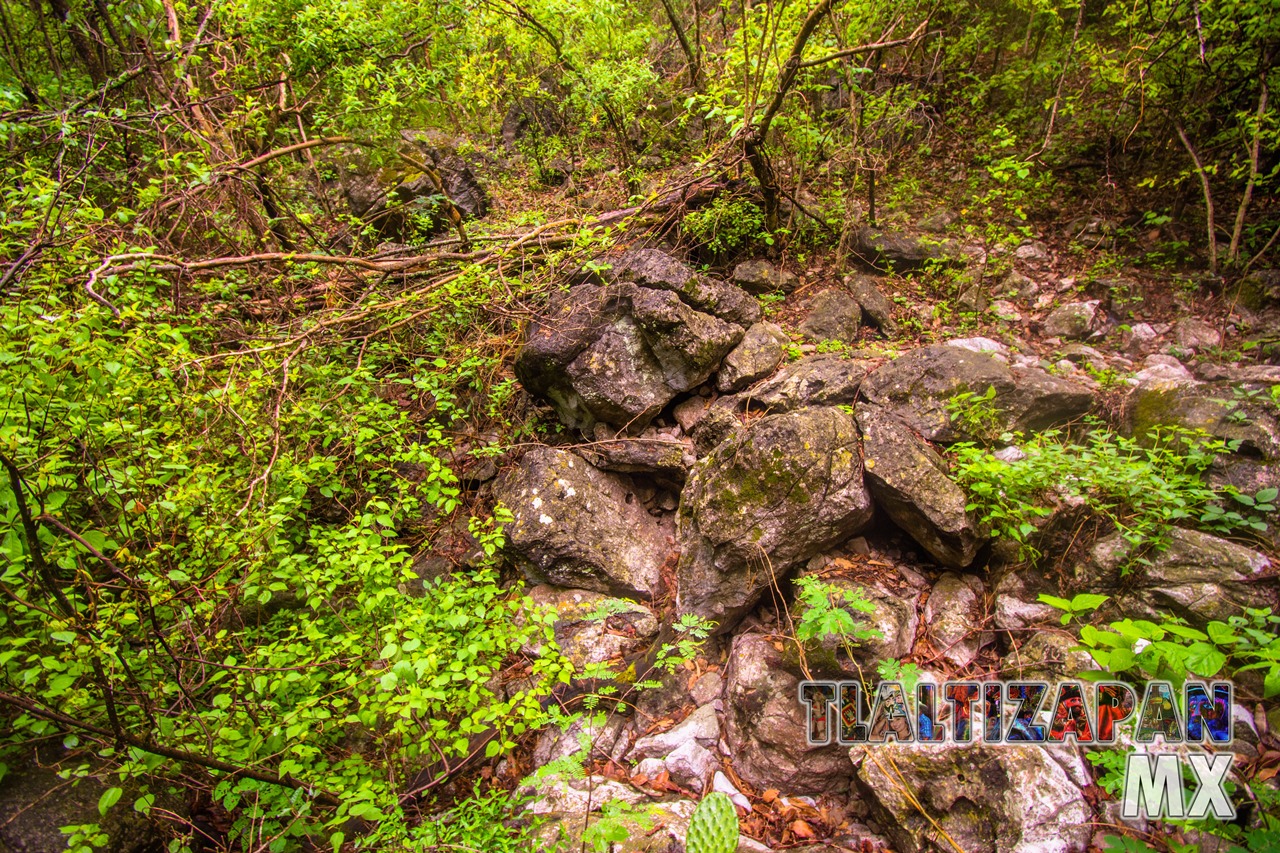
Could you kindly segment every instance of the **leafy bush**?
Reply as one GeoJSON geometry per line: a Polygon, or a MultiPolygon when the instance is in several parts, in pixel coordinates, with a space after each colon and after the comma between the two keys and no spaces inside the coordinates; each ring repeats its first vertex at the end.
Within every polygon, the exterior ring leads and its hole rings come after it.
{"type": "Polygon", "coordinates": [[[749,248],[756,241],[763,238],[765,231],[764,213],[753,201],[722,194],[705,207],[687,212],[683,220],[683,231],[711,256],[720,259],[730,257],[749,248]]]}
{"type": "Polygon", "coordinates": [[[1019,433],[1003,436],[1026,455],[1014,461],[999,460],[990,450],[970,442],[954,445],[956,478],[970,495],[969,511],[976,511],[995,537],[1006,537],[1020,544],[1025,555],[1034,556],[1031,538],[1038,529],[1034,521],[1048,517],[1062,502],[1081,501],[1091,512],[1112,524],[1129,543],[1140,548],[1159,547],[1172,524],[1191,524],[1222,535],[1266,530],[1265,516],[1274,512],[1275,489],[1268,489],[1251,496],[1229,488],[1214,488],[1205,483],[1203,475],[1218,455],[1235,449],[1235,444],[1180,430],[1154,432],[1146,446],[1095,424],[1079,441],[1052,429],[1025,440],[1019,433]]]}

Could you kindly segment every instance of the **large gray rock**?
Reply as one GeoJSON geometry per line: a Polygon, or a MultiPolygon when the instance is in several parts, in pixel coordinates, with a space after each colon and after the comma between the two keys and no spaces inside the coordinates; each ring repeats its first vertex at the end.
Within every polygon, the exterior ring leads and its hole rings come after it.
{"type": "Polygon", "coordinates": [[[1227,382],[1197,384],[1143,383],[1130,393],[1125,406],[1125,425],[1129,433],[1144,442],[1156,427],[1177,427],[1194,431],[1201,430],[1214,437],[1229,441],[1240,441],[1241,452],[1265,459],[1280,459],[1280,420],[1276,416],[1276,408],[1266,390],[1251,396],[1247,389],[1239,388],[1227,382]]]}
{"type": "Polygon", "coordinates": [[[1224,621],[1241,613],[1243,608],[1275,607],[1280,603],[1274,578],[1269,576],[1270,560],[1254,550],[1198,531],[1173,528],[1162,551],[1144,554],[1145,563],[1134,563],[1132,548],[1118,533],[1100,540],[1094,547],[1091,560],[1080,570],[1082,582],[1106,590],[1117,589],[1115,606],[1127,616],[1155,617],[1159,613],[1173,614],[1186,619],[1195,627],[1202,628],[1210,621],[1224,621]]]}
{"type": "Polygon", "coordinates": [[[766,260],[753,260],[738,264],[734,269],[731,277],[733,282],[752,294],[764,294],[779,291],[789,293],[795,289],[798,283],[797,277],[792,273],[779,269],[766,260]]]}
{"type": "Polygon", "coordinates": [[[783,654],[769,638],[759,634],[745,633],[734,638],[726,668],[726,739],[732,755],[735,773],[759,789],[775,788],[790,794],[847,793],[853,770],[849,763],[846,749],[835,744],[813,747],[806,742],[806,712],[798,699],[799,673],[788,666],[783,654]]]}
{"type": "Polygon", "coordinates": [[[582,454],[594,465],[603,470],[632,474],[651,474],[670,482],[683,483],[689,469],[696,460],[691,442],[656,434],[651,429],[637,437],[610,438],[597,441],[582,450],[582,454]]]}
{"type": "Polygon", "coordinates": [[[599,421],[639,431],[677,394],[704,382],[742,337],[742,328],[691,308],[673,293],[624,283],[610,286],[579,285],[553,297],[545,313],[531,322],[515,366],[516,375],[529,392],[550,402],[564,424],[586,430],[599,421]]]}
{"type": "Polygon", "coordinates": [[[828,289],[817,294],[810,302],[810,312],[798,328],[802,333],[816,341],[824,341],[829,340],[852,345],[856,341],[861,324],[861,307],[854,299],[842,290],[828,289]]]}
{"type": "Polygon", "coordinates": [[[726,356],[717,376],[717,388],[722,392],[728,393],[740,390],[771,374],[782,361],[784,354],[783,346],[791,341],[781,328],[772,323],[760,322],[749,328],[740,343],[726,356]]]}
{"type": "Polygon", "coordinates": [[[506,528],[506,553],[533,581],[630,597],[651,597],[659,585],[659,571],[670,552],[671,522],[648,514],[622,478],[601,471],[571,452],[540,446],[526,453],[516,468],[500,477],[494,488],[495,497],[510,509],[516,520],[506,528]]]}
{"type": "Polygon", "coordinates": [[[1099,301],[1091,301],[1066,303],[1054,309],[1045,319],[1043,329],[1046,336],[1075,340],[1088,338],[1097,330],[1099,323],[1099,301]]]}
{"type": "Polygon", "coordinates": [[[882,410],[867,408],[859,411],[857,421],[862,434],[866,479],[876,503],[896,523],[943,565],[953,568],[964,568],[972,562],[982,542],[974,520],[966,510],[967,494],[948,477],[944,461],[898,419],[882,410]]]}
{"type": "Polygon", "coordinates": [[[929,237],[912,235],[904,232],[892,233],[864,227],[854,232],[851,247],[854,254],[865,263],[878,269],[902,272],[926,268],[932,264],[960,262],[963,256],[953,243],[929,237]]]}
{"type": "Polygon", "coordinates": [[[743,327],[748,327],[762,318],[762,310],[758,301],[740,287],[700,275],[687,265],[658,249],[647,248],[632,250],[607,259],[610,268],[602,273],[607,281],[633,282],[645,288],[671,291],[692,307],[743,327]]]}
{"type": "Polygon", "coordinates": [[[850,752],[859,784],[888,838],[904,853],[953,850],[952,846],[939,837],[931,818],[967,853],[1079,853],[1088,847],[1093,832],[1092,811],[1080,788],[1089,777],[1078,754],[1064,749],[1048,749],[1035,745],[886,744],[854,747],[850,752]]]}
{"type": "Polygon", "coordinates": [[[862,382],[874,366],[874,362],[846,358],[834,352],[806,357],[784,367],[772,377],[734,399],[740,406],[780,413],[808,406],[829,406],[855,403],[862,382]]]}
{"type": "Polygon", "coordinates": [[[897,325],[893,318],[894,311],[893,304],[881,291],[872,277],[863,275],[853,275],[845,278],[844,283],[850,294],[861,307],[864,319],[888,335],[896,334],[897,325]]]}
{"type": "MultiPolygon", "coordinates": [[[[39,748],[38,757],[31,747],[15,747],[5,756],[13,765],[0,783],[0,849],[8,853],[51,853],[68,850],[68,836],[59,829],[64,826],[98,824],[109,840],[99,849],[106,853],[140,853],[163,849],[169,831],[156,817],[145,816],[133,809],[133,803],[141,793],[136,782],[126,783],[124,796],[104,817],[99,814],[98,801],[109,788],[122,786],[119,779],[101,768],[101,775],[65,780],[59,775],[59,767],[69,770],[83,764],[82,756],[74,756],[60,747],[47,744],[39,748]]],[[[156,813],[178,811],[180,821],[185,810],[183,803],[161,792],[156,813]]]]}
{"type": "Polygon", "coordinates": [[[789,569],[863,529],[872,517],[872,503],[864,486],[858,432],[852,417],[833,407],[823,407],[764,417],[721,444],[695,466],[682,494],[677,530],[682,549],[678,571],[677,612],[715,620],[720,632],[730,630],[772,584],[780,582],[789,569]]]}
{"type": "Polygon", "coordinates": [[[979,629],[984,621],[983,597],[985,592],[981,581],[973,576],[963,576],[949,572],[942,575],[932,589],[925,609],[924,620],[928,626],[928,638],[935,649],[954,667],[963,669],[973,662],[982,646],[991,639],[991,635],[979,629]]]}
{"type": "Polygon", "coordinates": [[[993,427],[997,435],[1004,430],[1030,432],[1063,424],[1085,415],[1093,404],[1093,392],[1079,384],[1059,378],[1033,367],[1012,367],[990,354],[973,352],[944,345],[935,345],[911,351],[873,371],[862,384],[861,392],[870,401],[888,409],[928,440],[949,442],[965,438],[988,438],[992,436],[973,435],[961,424],[953,423],[948,410],[949,400],[965,391],[981,396],[994,386],[996,393],[990,405],[996,421],[993,427]]]}

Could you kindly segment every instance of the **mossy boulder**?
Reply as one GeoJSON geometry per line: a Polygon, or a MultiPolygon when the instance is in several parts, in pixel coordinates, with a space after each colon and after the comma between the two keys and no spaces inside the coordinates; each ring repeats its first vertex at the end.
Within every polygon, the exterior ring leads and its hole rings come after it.
{"type": "Polygon", "coordinates": [[[1266,390],[1227,382],[1213,382],[1173,387],[1158,384],[1137,386],[1130,394],[1125,407],[1125,429],[1140,441],[1149,442],[1152,431],[1163,428],[1167,434],[1169,427],[1203,432],[1220,439],[1240,442],[1239,451],[1256,458],[1280,459],[1280,421],[1275,404],[1266,390]]]}
{"type": "Polygon", "coordinates": [[[881,410],[869,407],[858,412],[857,421],[862,435],[867,483],[878,506],[943,566],[962,569],[972,563],[983,541],[974,518],[966,511],[967,497],[963,489],[951,480],[941,458],[898,419],[881,410]]]}
{"type": "Polygon", "coordinates": [[[728,354],[720,368],[717,378],[717,388],[722,392],[734,392],[746,387],[774,372],[782,361],[784,354],[784,345],[791,341],[781,328],[772,323],[760,322],[752,326],[734,349],[728,354]]]}
{"type": "Polygon", "coordinates": [[[679,589],[677,611],[716,620],[720,632],[730,630],[772,584],[780,582],[791,568],[867,527],[873,513],[872,502],[864,485],[859,435],[853,417],[834,407],[821,407],[764,417],[720,444],[695,466],[683,491],[677,525],[682,552],[678,569],[679,589]]]}
{"type": "Polygon", "coordinates": [[[635,432],[644,428],[677,394],[687,391],[707,380],[743,336],[743,327],[690,307],[672,292],[623,283],[605,286],[581,284],[553,296],[545,312],[531,322],[515,365],[516,376],[528,392],[549,402],[566,425],[587,431],[599,421],[635,432]]]}
{"type": "Polygon", "coordinates": [[[975,435],[972,425],[953,421],[947,405],[957,395],[968,391],[981,398],[992,387],[996,391],[987,404],[992,421],[977,432],[1019,431],[1028,433],[1068,423],[1086,414],[1093,407],[1093,393],[1084,386],[1031,367],[1011,367],[996,355],[936,344],[909,352],[871,372],[861,385],[862,396],[890,411],[929,441],[951,442],[965,438],[986,438],[991,436],[975,435]]]}

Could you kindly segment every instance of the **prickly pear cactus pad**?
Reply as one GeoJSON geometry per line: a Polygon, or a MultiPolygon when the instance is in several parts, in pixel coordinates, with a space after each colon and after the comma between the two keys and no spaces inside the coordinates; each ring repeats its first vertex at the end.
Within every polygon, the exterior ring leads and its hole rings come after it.
{"type": "Polygon", "coordinates": [[[690,822],[686,842],[687,853],[733,853],[738,847],[739,823],[735,808],[728,796],[722,793],[714,792],[705,797],[696,808],[690,822]]]}

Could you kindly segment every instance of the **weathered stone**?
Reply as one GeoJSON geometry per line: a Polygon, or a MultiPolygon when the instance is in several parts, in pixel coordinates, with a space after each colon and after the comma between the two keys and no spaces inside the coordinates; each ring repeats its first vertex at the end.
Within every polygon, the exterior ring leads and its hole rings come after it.
{"type": "MultiPolygon", "coordinates": [[[[882,660],[902,658],[911,652],[919,626],[915,596],[892,592],[874,585],[868,586],[846,578],[838,576],[824,580],[839,592],[853,592],[870,604],[872,609],[865,613],[846,608],[854,620],[879,634],[846,644],[843,638],[833,635],[821,638],[807,654],[808,662],[813,672],[824,677],[838,678],[859,677],[859,673],[873,670],[882,660]]],[[[800,619],[805,609],[801,602],[794,605],[793,618],[800,619]]]]}
{"type": "Polygon", "coordinates": [[[778,268],[766,260],[753,260],[738,264],[734,269],[731,278],[734,283],[751,294],[763,294],[781,291],[788,293],[794,291],[799,281],[794,274],[778,268]]]}
{"type": "Polygon", "coordinates": [[[872,812],[895,847],[907,853],[951,849],[938,839],[933,820],[967,853],[1082,853],[1092,839],[1091,809],[1075,779],[1088,777],[1077,752],[1034,745],[887,744],[856,747],[850,752],[860,786],[872,807],[872,812]]]}
{"type": "Polygon", "coordinates": [[[557,646],[580,669],[585,666],[618,659],[636,652],[657,635],[659,625],[652,611],[638,603],[580,589],[570,589],[543,584],[533,587],[528,594],[536,605],[548,608],[555,613],[554,632],[557,646]]]}
{"type": "Polygon", "coordinates": [[[658,249],[636,249],[608,259],[611,268],[603,273],[607,281],[633,282],[646,288],[672,291],[693,308],[746,328],[758,321],[762,315],[762,309],[756,299],[735,285],[702,276],[683,263],[658,249]]]}
{"type": "Polygon", "coordinates": [[[740,433],[743,427],[737,416],[730,409],[714,404],[703,414],[694,427],[691,434],[696,452],[699,457],[705,456],[721,444],[740,433]]]}
{"type": "Polygon", "coordinates": [[[771,378],[736,398],[740,405],[754,409],[761,408],[774,412],[786,412],[806,406],[827,406],[853,403],[857,398],[860,385],[873,366],[872,362],[846,358],[833,352],[806,357],[786,366],[771,378]]]}
{"type": "Polygon", "coordinates": [[[984,590],[980,580],[972,576],[961,576],[950,572],[942,575],[932,589],[925,607],[924,621],[928,626],[928,638],[936,650],[953,666],[963,669],[973,662],[982,646],[991,638],[980,629],[984,617],[982,601],[984,590]]]}
{"type": "Polygon", "coordinates": [[[642,473],[653,474],[672,481],[682,483],[695,460],[692,443],[650,434],[643,434],[638,437],[598,441],[583,450],[583,455],[599,469],[623,473],[642,473]]]}
{"type": "Polygon", "coordinates": [[[617,476],[602,472],[574,453],[542,446],[526,452],[518,467],[500,478],[494,486],[494,495],[512,511],[515,521],[506,528],[506,553],[534,581],[631,597],[653,595],[659,583],[659,570],[670,552],[671,520],[652,517],[632,495],[627,483],[617,476]]]}
{"type": "Polygon", "coordinates": [[[636,766],[636,773],[651,778],[657,777],[661,772],[666,772],[671,780],[677,784],[695,790],[701,789],[707,780],[720,764],[714,752],[695,740],[686,740],[661,757],[643,758],[636,766]]]}
{"type": "Polygon", "coordinates": [[[1010,352],[1009,347],[997,341],[984,337],[970,337],[944,341],[945,345],[967,350],[973,352],[990,353],[1007,358],[1010,352]]]}
{"type": "Polygon", "coordinates": [[[982,542],[973,520],[966,511],[967,494],[948,477],[946,466],[940,457],[896,418],[878,409],[870,408],[859,410],[857,421],[862,435],[866,480],[877,505],[897,524],[944,566],[963,569],[972,562],[982,542]]]}
{"type": "Polygon", "coordinates": [[[553,297],[545,314],[529,324],[524,345],[515,363],[516,375],[527,391],[550,402],[564,424],[586,430],[600,421],[639,431],[678,393],[686,391],[706,380],[743,335],[742,328],[686,306],[675,294],[623,284],[600,287],[585,284],[553,297]]]}
{"type": "Polygon", "coordinates": [[[702,418],[713,402],[710,397],[694,396],[675,405],[673,409],[673,415],[677,423],[686,434],[691,433],[696,425],[702,418]]]}
{"type": "Polygon", "coordinates": [[[721,633],[732,628],[768,588],[793,567],[859,531],[871,520],[872,505],[863,484],[859,437],[852,417],[837,409],[823,407],[764,417],[716,448],[695,467],[682,494],[677,526],[682,549],[678,572],[677,612],[715,620],[721,633]]]}
{"type": "Polygon", "coordinates": [[[722,358],[742,340],[743,332],[741,327],[689,308],[673,293],[640,289],[633,297],[634,318],[655,357],[661,365],[667,386],[677,392],[688,391],[705,381],[717,368],[722,358]]]}
{"type": "Polygon", "coordinates": [[[1052,376],[1036,368],[1009,366],[991,354],[977,353],[943,345],[936,345],[911,351],[871,373],[862,384],[861,392],[869,400],[890,410],[912,428],[930,441],[955,441],[964,435],[962,425],[953,423],[948,410],[948,402],[959,393],[969,391],[980,397],[994,386],[996,393],[990,405],[997,417],[999,430],[1030,432],[1066,423],[1087,413],[1093,402],[1093,393],[1079,384],[1052,376]]]}
{"type": "Polygon", "coordinates": [[[1218,328],[1207,322],[1191,317],[1183,317],[1176,322],[1174,328],[1174,342],[1180,349],[1201,352],[1221,346],[1222,340],[1222,335],[1218,328]]]}
{"type": "Polygon", "coordinates": [[[1280,270],[1269,269],[1254,271],[1240,281],[1238,292],[1238,297],[1241,305],[1249,310],[1258,311],[1280,303],[1280,270]]]}
{"type": "Polygon", "coordinates": [[[841,290],[829,289],[819,293],[811,299],[809,314],[799,327],[800,331],[811,339],[819,342],[829,340],[849,344],[856,342],[861,322],[861,308],[853,298],[841,290]]]}
{"type": "Polygon", "coordinates": [[[848,790],[853,768],[848,763],[847,750],[836,745],[810,746],[806,739],[807,722],[804,707],[797,699],[800,674],[787,668],[782,653],[766,636],[747,632],[734,638],[726,670],[726,739],[734,759],[734,770],[742,778],[759,789],[775,788],[796,794],[843,793],[848,790]]]}
{"type": "Polygon", "coordinates": [[[898,327],[893,317],[894,313],[893,303],[884,295],[872,277],[863,275],[851,275],[844,279],[845,287],[853,298],[861,307],[864,319],[887,335],[896,334],[898,327]]]}
{"type": "Polygon", "coordinates": [[[698,680],[690,689],[690,693],[695,702],[702,706],[719,698],[724,688],[723,677],[717,672],[708,672],[701,676],[698,680]]]}
{"type": "Polygon", "coordinates": [[[1042,241],[1027,241],[1017,247],[1014,251],[1014,257],[1020,260],[1035,263],[1043,262],[1049,260],[1050,254],[1047,246],[1042,241]]]}
{"type": "Polygon", "coordinates": [[[1085,339],[1093,335],[1099,325],[1099,302],[1095,300],[1067,303],[1056,308],[1044,319],[1043,330],[1046,336],[1074,340],[1085,339]]]}
{"type": "Polygon", "coordinates": [[[1097,668],[1090,654],[1080,649],[1080,640],[1068,631],[1046,628],[1034,632],[1018,647],[1003,658],[1000,671],[1001,677],[1011,679],[1047,681],[1051,683],[1075,678],[1080,672],[1097,668]]]}
{"type": "MultiPolygon", "coordinates": [[[[569,426],[587,427],[597,420],[617,425],[640,428],[648,424],[676,393],[667,384],[664,370],[646,343],[643,333],[631,317],[623,316],[604,329],[600,337],[566,367],[563,374],[570,382],[564,398],[574,394],[591,417],[585,420],[578,417],[576,405],[568,418],[562,410],[561,417],[569,426]]],[[[553,405],[559,401],[555,395],[547,394],[553,405]]]]}
{"type": "Polygon", "coordinates": [[[1266,459],[1280,458],[1280,421],[1275,414],[1275,407],[1266,393],[1254,398],[1229,383],[1210,383],[1194,384],[1176,381],[1165,384],[1152,383],[1139,386],[1129,394],[1125,408],[1125,425],[1128,433],[1144,442],[1156,427],[1178,427],[1192,431],[1199,430],[1226,441],[1241,441],[1240,451],[1266,459]]]}
{"type": "Polygon", "coordinates": [[[782,361],[784,354],[783,346],[791,341],[786,333],[773,323],[760,322],[750,328],[740,342],[724,359],[717,378],[717,388],[722,392],[738,391],[771,374],[782,361]]]}
{"type": "Polygon", "coordinates": [[[1144,563],[1136,564],[1131,560],[1132,548],[1118,533],[1100,540],[1093,549],[1091,562],[1078,571],[1081,582],[1118,590],[1116,605],[1125,615],[1159,619],[1158,613],[1174,613],[1200,629],[1213,620],[1223,621],[1242,612],[1242,608],[1275,608],[1280,601],[1268,558],[1246,547],[1197,531],[1173,528],[1168,535],[1166,547],[1154,554],[1146,554],[1144,563]]]}
{"type": "Polygon", "coordinates": [[[715,747],[720,737],[720,725],[715,709],[711,704],[705,704],[698,708],[683,721],[667,731],[640,738],[631,750],[629,757],[634,760],[645,758],[660,757],[670,754],[686,742],[695,741],[707,747],[715,747]]]}
{"type": "MultiPolygon", "coordinates": [[[[162,823],[129,807],[141,793],[136,782],[127,783],[123,802],[104,816],[99,814],[98,804],[105,791],[122,783],[109,773],[81,778],[72,777],[69,781],[60,777],[57,762],[67,760],[70,769],[82,764],[84,760],[73,760],[60,746],[46,745],[39,748],[38,756],[31,747],[11,747],[5,758],[14,763],[0,783],[0,849],[10,853],[51,853],[68,850],[68,836],[59,829],[64,826],[98,824],[109,838],[104,847],[98,848],[106,853],[141,853],[163,849],[169,833],[162,823]]],[[[185,804],[161,793],[156,810],[185,812],[185,804]]]]}
{"type": "Polygon", "coordinates": [[[960,262],[961,258],[959,250],[950,242],[904,233],[892,233],[864,227],[854,232],[851,245],[852,252],[864,262],[879,269],[903,272],[925,268],[931,264],[960,262]]]}

